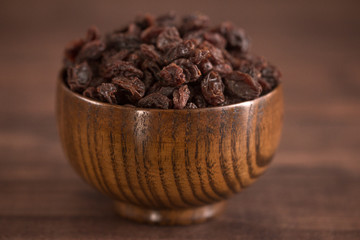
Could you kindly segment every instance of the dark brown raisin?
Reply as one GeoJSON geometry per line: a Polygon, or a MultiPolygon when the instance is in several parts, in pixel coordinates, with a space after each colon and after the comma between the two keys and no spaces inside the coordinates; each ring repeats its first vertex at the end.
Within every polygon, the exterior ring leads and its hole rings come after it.
{"type": "Polygon", "coordinates": [[[262,90],[261,95],[263,95],[271,91],[272,88],[270,84],[264,79],[260,78],[259,80],[258,78],[258,81],[261,86],[262,90]]]}
{"type": "Polygon", "coordinates": [[[156,108],[167,109],[171,106],[170,104],[171,100],[167,97],[159,93],[152,93],[139,100],[137,105],[140,107],[149,108],[156,108]]]}
{"type": "Polygon", "coordinates": [[[159,35],[164,29],[163,27],[155,26],[151,26],[142,31],[141,36],[141,41],[144,43],[152,44],[156,44],[157,38],[159,35]]]}
{"type": "Polygon", "coordinates": [[[110,83],[102,83],[101,85],[97,87],[97,91],[99,95],[100,100],[114,104],[116,104],[118,103],[117,94],[117,88],[114,84],[110,83]]]}
{"type": "Polygon", "coordinates": [[[198,66],[199,66],[199,68],[204,75],[208,73],[212,70],[213,70],[213,66],[211,62],[209,61],[211,60],[205,59],[201,61],[198,66]]]}
{"type": "Polygon", "coordinates": [[[81,62],[88,59],[97,59],[101,56],[103,51],[104,51],[106,46],[105,45],[101,40],[94,40],[94,41],[86,43],[82,48],[78,54],[77,57],[77,62],[81,62]]]}
{"type": "Polygon", "coordinates": [[[143,76],[143,72],[137,68],[131,63],[124,61],[118,61],[120,60],[112,62],[106,65],[101,68],[102,75],[106,78],[112,78],[118,76],[131,77],[135,77],[142,78],[143,76]]]}
{"type": "Polygon", "coordinates": [[[83,62],[83,63],[77,65],[73,67],[68,68],[67,77],[68,77],[67,81],[69,86],[71,90],[78,92],[81,92],[86,89],[89,85],[93,74],[91,69],[87,62],[83,62]]]}
{"type": "Polygon", "coordinates": [[[183,39],[186,40],[191,40],[195,41],[195,44],[198,45],[202,43],[204,39],[204,33],[207,31],[203,30],[194,30],[196,31],[192,31],[190,32],[184,33],[183,39]]]}
{"type": "Polygon", "coordinates": [[[66,60],[72,62],[70,63],[74,63],[77,56],[83,46],[84,46],[85,42],[83,39],[78,39],[68,43],[68,44],[65,49],[64,55],[66,60]]]}
{"type": "Polygon", "coordinates": [[[197,108],[203,108],[207,107],[207,104],[203,96],[201,95],[195,95],[193,98],[193,102],[196,104],[197,108]]]}
{"type": "Polygon", "coordinates": [[[154,46],[152,45],[145,44],[141,44],[141,46],[140,47],[143,58],[148,59],[152,61],[154,61],[160,64],[162,62],[160,54],[156,51],[154,46]]]}
{"type": "Polygon", "coordinates": [[[145,92],[145,86],[143,82],[139,79],[137,77],[129,78],[121,77],[117,77],[112,79],[112,83],[118,86],[118,88],[123,89],[126,91],[128,97],[131,102],[135,102],[137,101],[144,96],[145,92]]]}
{"type": "Polygon", "coordinates": [[[196,109],[199,107],[195,106],[197,105],[191,102],[188,102],[185,107],[185,109],[196,109]]]}
{"type": "Polygon", "coordinates": [[[215,106],[219,105],[225,101],[224,90],[224,85],[219,74],[214,71],[212,71],[206,75],[203,79],[201,83],[201,87],[202,93],[205,99],[210,105],[215,106]]]}
{"type": "Polygon", "coordinates": [[[199,64],[204,60],[208,59],[210,56],[210,51],[207,49],[200,49],[198,48],[194,50],[191,57],[189,58],[193,63],[198,65],[199,64]]]}
{"type": "Polygon", "coordinates": [[[172,63],[162,69],[159,74],[160,78],[161,78],[161,82],[163,86],[169,86],[176,87],[181,85],[186,82],[186,77],[184,73],[182,68],[176,64],[174,63],[172,63]]]}
{"type": "Polygon", "coordinates": [[[92,26],[88,29],[85,40],[87,42],[89,42],[100,39],[101,37],[99,29],[95,26],[92,26]]]}
{"type": "Polygon", "coordinates": [[[173,107],[176,109],[182,109],[185,107],[190,96],[190,91],[187,85],[184,85],[177,89],[173,92],[173,107]]]}
{"type": "Polygon", "coordinates": [[[178,31],[175,27],[167,27],[158,35],[156,43],[157,48],[163,51],[165,51],[176,46],[178,44],[182,42],[182,40],[178,31]]]}
{"type": "Polygon", "coordinates": [[[175,26],[176,22],[176,13],[174,11],[170,11],[165,14],[158,16],[155,21],[156,21],[156,24],[160,26],[175,26]]]}
{"type": "Polygon", "coordinates": [[[98,93],[96,87],[89,87],[83,92],[83,96],[94,99],[97,99],[98,97],[98,93]]]}
{"type": "Polygon", "coordinates": [[[214,46],[218,48],[223,49],[226,47],[226,43],[227,43],[225,39],[221,34],[212,32],[205,32],[203,36],[204,40],[208,41],[209,42],[214,45],[214,46]]]}
{"type": "Polygon", "coordinates": [[[177,45],[173,48],[169,49],[165,55],[164,58],[166,59],[164,59],[166,63],[169,63],[176,59],[181,58],[187,58],[191,56],[192,55],[196,45],[195,46],[195,42],[192,40],[186,40],[177,45]]]}
{"type": "Polygon", "coordinates": [[[137,15],[135,19],[135,23],[138,24],[136,25],[142,29],[145,29],[155,24],[155,19],[153,15],[147,13],[145,14],[137,15]]]}
{"type": "Polygon", "coordinates": [[[206,28],[209,26],[210,21],[209,17],[203,14],[197,13],[199,14],[192,14],[185,16],[182,20],[182,24],[180,28],[183,31],[181,32],[186,32],[199,29],[206,28]]]}
{"type": "Polygon", "coordinates": [[[193,64],[190,60],[183,58],[181,58],[176,60],[172,63],[174,63],[182,68],[185,75],[186,81],[187,82],[195,82],[201,76],[201,72],[195,64],[193,64]]]}
{"type": "Polygon", "coordinates": [[[257,98],[261,93],[262,89],[260,84],[256,81],[249,75],[245,73],[243,73],[239,71],[235,71],[230,74],[227,75],[224,79],[224,80],[226,87],[228,93],[233,97],[241,98],[247,100],[251,100],[257,98]]]}
{"type": "Polygon", "coordinates": [[[246,35],[244,30],[240,28],[235,26],[230,22],[223,22],[219,27],[218,31],[224,36],[227,41],[227,49],[236,49],[241,51],[242,52],[247,52],[249,49],[249,40],[247,36],[246,35]]]}

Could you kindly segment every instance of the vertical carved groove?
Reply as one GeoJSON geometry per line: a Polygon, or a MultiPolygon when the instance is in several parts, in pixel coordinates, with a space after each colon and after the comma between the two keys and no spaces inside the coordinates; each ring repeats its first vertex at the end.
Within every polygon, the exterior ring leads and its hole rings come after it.
{"type": "Polygon", "coordinates": [[[154,200],[150,198],[146,190],[144,185],[145,185],[142,178],[142,174],[143,174],[141,170],[139,158],[140,154],[138,147],[139,146],[137,142],[138,140],[138,134],[137,130],[139,127],[143,127],[144,126],[139,126],[139,119],[134,114],[134,122],[135,122],[133,130],[134,142],[134,157],[136,166],[136,170],[137,180],[142,192],[142,193],[148,202],[149,204],[149,206],[156,206],[156,204],[152,201],[154,200]]]}
{"type": "MultiPolygon", "coordinates": [[[[202,191],[206,197],[213,201],[217,201],[221,199],[222,198],[215,198],[213,197],[207,192],[205,184],[203,180],[202,173],[202,168],[201,163],[199,160],[199,140],[202,136],[199,135],[201,134],[199,130],[197,130],[197,134],[196,139],[197,139],[195,149],[195,159],[197,173],[199,177],[200,183],[200,184],[202,191]]],[[[198,114],[198,120],[201,117],[200,112],[198,114]]],[[[196,128],[199,129],[199,128],[200,127],[196,128]]],[[[206,170],[205,172],[207,172],[206,170]]]]}
{"type": "Polygon", "coordinates": [[[186,123],[185,136],[185,147],[184,151],[185,157],[186,175],[193,195],[199,202],[205,203],[209,203],[209,201],[204,200],[200,198],[196,192],[195,186],[193,182],[191,171],[189,152],[188,147],[189,149],[190,136],[191,132],[191,114],[189,110],[186,115],[186,120],[185,118],[186,123]]]}
{"type": "MultiPolygon", "coordinates": [[[[121,186],[121,182],[119,178],[119,168],[117,163],[117,159],[115,155],[114,146],[114,137],[112,131],[109,131],[109,148],[112,165],[112,168],[117,187],[120,193],[123,197],[125,199],[130,202],[131,202],[131,200],[126,194],[121,186]]],[[[109,124],[109,129],[112,129],[113,127],[113,113],[111,110],[109,124]]]]}
{"type": "Polygon", "coordinates": [[[128,187],[135,199],[144,206],[149,206],[149,205],[142,201],[142,199],[138,196],[134,190],[134,187],[130,177],[130,173],[128,163],[129,160],[128,157],[127,140],[125,134],[124,135],[124,130],[127,129],[127,123],[128,115],[124,116],[123,116],[121,121],[122,121],[121,127],[122,131],[120,132],[121,138],[122,158],[123,165],[124,167],[125,175],[128,187]]]}
{"type": "Polygon", "coordinates": [[[231,180],[229,174],[230,170],[228,166],[230,165],[227,159],[225,159],[224,154],[225,149],[223,149],[224,140],[226,137],[227,133],[225,130],[226,126],[225,122],[229,119],[226,117],[226,113],[223,108],[221,111],[220,120],[220,125],[219,132],[220,134],[219,151],[220,156],[219,157],[220,166],[222,175],[229,190],[230,189],[234,194],[236,191],[235,187],[231,182],[231,180]]]}
{"type": "Polygon", "coordinates": [[[234,172],[236,179],[238,182],[241,188],[244,188],[244,186],[243,182],[239,173],[240,169],[239,163],[240,159],[236,145],[238,137],[237,135],[239,132],[237,126],[238,126],[236,120],[237,119],[239,119],[239,113],[238,109],[235,108],[233,114],[232,124],[231,131],[231,156],[233,167],[234,172]]]}
{"type": "MultiPolygon", "coordinates": [[[[100,174],[99,179],[101,179],[106,190],[111,196],[115,196],[112,192],[110,188],[107,183],[105,176],[103,172],[103,166],[100,162],[105,160],[99,156],[98,145],[98,137],[97,132],[95,129],[93,135],[94,144],[94,148],[96,161],[99,169],[100,174]]],[[[94,121],[94,126],[98,127],[98,121],[97,123],[99,108],[96,108],[96,109],[94,113],[95,115],[93,123],[94,121]]]]}
{"type": "MultiPolygon", "coordinates": [[[[179,194],[182,201],[186,204],[190,206],[194,206],[194,203],[191,202],[186,199],[183,192],[180,181],[180,176],[178,172],[176,161],[177,160],[181,160],[183,159],[179,159],[176,155],[176,150],[174,146],[173,147],[171,154],[171,158],[172,166],[173,176],[175,180],[176,188],[179,194]]],[[[172,137],[174,145],[176,146],[176,132],[178,128],[177,119],[178,118],[173,118],[172,133],[172,137]]]]}
{"type": "MultiPolygon", "coordinates": [[[[165,176],[165,172],[163,166],[163,157],[161,153],[162,151],[162,135],[163,133],[160,124],[159,125],[158,131],[159,141],[159,145],[157,151],[159,158],[158,160],[159,172],[162,186],[170,204],[175,207],[179,207],[178,205],[174,203],[170,196],[169,190],[166,183],[165,176]]],[[[159,122],[161,122],[161,114],[159,111],[158,116],[159,122]]]]}
{"type": "Polygon", "coordinates": [[[91,120],[90,114],[92,114],[91,108],[90,106],[88,107],[87,116],[86,134],[87,144],[91,165],[92,171],[93,169],[94,174],[97,184],[102,192],[106,193],[106,191],[104,187],[101,182],[96,169],[93,155],[91,151],[92,148],[90,142],[90,118],[91,120]]]}

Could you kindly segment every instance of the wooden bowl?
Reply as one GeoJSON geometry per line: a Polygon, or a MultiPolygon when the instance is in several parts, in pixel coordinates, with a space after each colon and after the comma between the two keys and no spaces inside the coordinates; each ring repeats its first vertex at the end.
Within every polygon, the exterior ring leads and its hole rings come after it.
{"type": "Polygon", "coordinates": [[[280,85],[270,93],[255,100],[227,106],[197,109],[171,110],[134,108],[108,104],[89,99],[73,92],[59,79],[57,86],[57,116],[59,132],[64,150],[74,169],[84,180],[114,201],[117,213],[126,218],[141,222],[171,225],[183,225],[202,222],[217,215],[223,211],[226,199],[253,183],[265,170],[270,162],[278,145],[281,133],[283,114],[283,103],[282,86],[280,85]]]}

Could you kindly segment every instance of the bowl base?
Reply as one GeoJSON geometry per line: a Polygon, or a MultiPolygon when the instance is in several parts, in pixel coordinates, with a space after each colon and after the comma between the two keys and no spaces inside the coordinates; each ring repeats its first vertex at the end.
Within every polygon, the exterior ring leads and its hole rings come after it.
{"type": "Polygon", "coordinates": [[[166,225],[187,225],[191,224],[200,223],[210,219],[222,213],[225,209],[226,201],[222,201],[217,203],[199,207],[184,209],[148,209],[118,201],[114,201],[116,212],[122,217],[138,222],[151,224],[166,225]]]}

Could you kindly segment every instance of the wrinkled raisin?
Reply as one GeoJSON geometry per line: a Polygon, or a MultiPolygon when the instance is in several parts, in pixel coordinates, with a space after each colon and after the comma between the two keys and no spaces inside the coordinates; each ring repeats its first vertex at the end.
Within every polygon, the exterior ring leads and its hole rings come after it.
{"type": "Polygon", "coordinates": [[[190,91],[187,85],[184,85],[177,89],[173,92],[173,107],[176,109],[182,109],[185,107],[190,96],[190,91]]]}
{"type": "Polygon", "coordinates": [[[85,89],[83,93],[83,96],[90,98],[97,99],[98,97],[98,93],[96,87],[89,87],[85,89]]]}
{"type": "Polygon", "coordinates": [[[239,71],[235,71],[230,74],[227,75],[224,79],[224,80],[227,90],[231,96],[241,98],[247,100],[251,100],[257,98],[260,94],[262,90],[261,85],[256,81],[249,75],[245,73],[243,73],[239,71]]]}
{"type": "Polygon", "coordinates": [[[196,30],[208,27],[210,22],[210,20],[208,16],[198,13],[200,14],[192,14],[185,16],[182,20],[182,24],[180,28],[183,31],[181,32],[186,32],[194,30],[196,30]]]}
{"type": "Polygon", "coordinates": [[[167,97],[159,93],[153,93],[149,95],[148,95],[143,98],[139,100],[138,105],[139,107],[150,108],[155,108],[168,109],[170,106],[170,102],[171,100],[167,97]]]}
{"type": "Polygon", "coordinates": [[[184,58],[181,58],[176,60],[172,63],[174,63],[182,68],[185,75],[186,82],[193,82],[197,80],[201,75],[201,73],[198,67],[189,60],[184,58]]]}
{"type": "Polygon", "coordinates": [[[224,90],[224,86],[220,76],[217,72],[213,71],[209,72],[201,82],[201,87],[202,93],[206,101],[211,105],[215,106],[219,105],[225,101],[225,97],[223,92],[224,90]]]}
{"type": "Polygon", "coordinates": [[[191,56],[195,48],[195,42],[192,40],[187,40],[177,45],[173,48],[169,49],[165,56],[165,60],[168,64],[169,63],[174,60],[180,58],[187,58],[191,56]]]}
{"type": "Polygon", "coordinates": [[[219,30],[219,32],[224,36],[227,41],[227,48],[230,49],[237,49],[241,51],[242,52],[247,52],[249,48],[249,40],[247,36],[246,35],[244,30],[240,28],[235,26],[230,22],[224,22],[220,25],[219,30]]]}
{"type": "Polygon", "coordinates": [[[167,86],[172,86],[174,87],[179,86],[184,83],[186,82],[186,77],[184,73],[183,74],[183,70],[181,67],[174,63],[171,63],[171,64],[165,67],[160,71],[159,75],[161,78],[162,85],[167,86]]]}
{"type": "Polygon", "coordinates": [[[180,37],[178,30],[174,27],[167,27],[158,35],[156,43],[157,48],[163,51],[165,51],[174,47],[178,44],[182,42],[182,40],[180,37]]]}
{"type": "Polygon", "coordinates": [[[77,92],[81,92],[86,89],[89,85],[91,80],[92,80],[92,71],[90,67],[87,62],[83,62],[83,63],[77,65],[73,67],[68,68],[67,79],[70,89],[77,92]]]}
{"type": "Polygon", "coordinates": [[[197,105],[191,102],[188,102],[185,107],[185,109],[196,109],[199,107],[195,106],[197,105]]]}
{"type": "Polygon", "coordinates": [[[137,77],[129,78],[121,77],[117,77],[112,79],[112,83],[118,86],[118,88],[123,89],[128,93],[129,94],[127,94],[130,101],[135,102],[137,101],[144,96],[145,92],[145,86],[143,82],[138,78],[137,77]]]}
{"type": "Polygon", "coordinates": [[[115,104],[119,103],[116,95],[117,93],[117,88],[114,84],[110,83],[103,83],[97,87],[97,91],[101,100],[107,102],[115,104]]]}
{"type": "Polygon", "coordinates": [[[108,64],[102,68],[102,75],[106,78],[112,78],[118,76],[131,77],[135,77],[142,78],[143,76],[143,72],[135,67],[133,64],[125,61],[119,61],[119,60],[108,64]]]}
{"type": "Polygon", "coordinates": [[[94,41],[86,43],[82,48],[78,54],[77,59],[78,62],[81,62],[88,59],[98,59],[102,54],[102,53],[105,49],[105,44],[100,40],[94,40],[94,41]]]}

